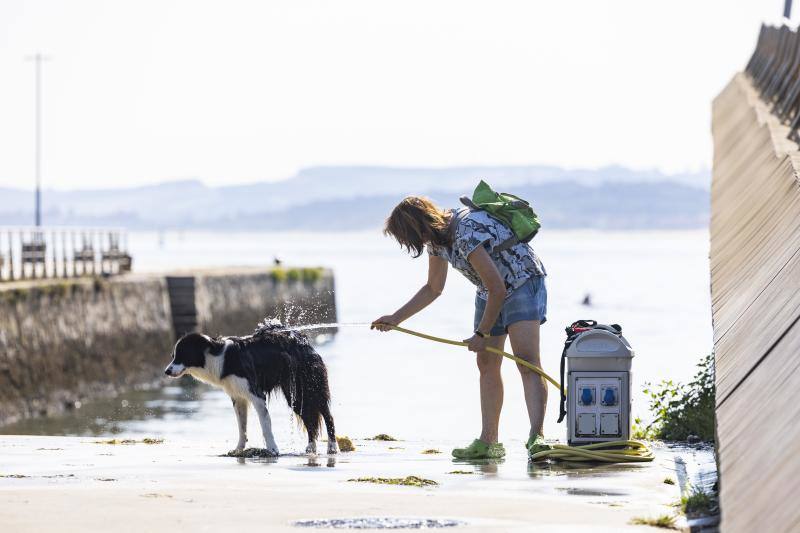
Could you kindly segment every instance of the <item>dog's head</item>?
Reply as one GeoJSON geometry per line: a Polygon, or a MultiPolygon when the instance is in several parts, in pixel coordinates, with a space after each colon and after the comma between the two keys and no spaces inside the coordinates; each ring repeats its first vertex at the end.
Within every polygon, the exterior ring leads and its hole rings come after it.
{"type": "Polygon", "coordinates": [[[205,335],[197,333],[190,333],[178,340],[173,350],[172,356],[172,360],[165,370],[165,374],[170,377],[177,378],[196,368],[205,368],[206,362],[206,355],[214,355],[220,343],[205,335]]]}

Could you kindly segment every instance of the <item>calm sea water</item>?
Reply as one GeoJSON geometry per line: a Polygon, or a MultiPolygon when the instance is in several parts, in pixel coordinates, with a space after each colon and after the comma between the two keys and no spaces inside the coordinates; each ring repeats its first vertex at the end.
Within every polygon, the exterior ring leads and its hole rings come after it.
{"type": "MultiPolygon", "coordinates": [[[[565,326],[582,317],[621,325],[636,354],[634,361],[634,412],[646,418],[648,405],[641,391],[644,382],[665,379],[686,381],[694,374],[696,362],[712,348],[709,292],[708,231],[585,232],[573,231],[545,231],[533,241],[548,270],[549,321],[542,328],[542,359],[545,371],[557,377],[565,326]],[[592,307],[581,305],[585,294],[591,294],[592,307]]],[[[383,432],[418,441],[470,440],[479,434],[478,376],[473,357],[465,348],[444,346],[394,332],[380,333],[361,327],[341,329],[334,339],[318,348],[329,368],[337,433],[361,437],[383,432]]],[[[351,233],[208,233],[190,232],[134,233],[129,237],[137,271],[159,271],[177,268],[270,264],[278,256],[288,265],[331,267],[335,272],[339,320],[343,322],[367,322],[396,309],[425,282],[426,258],[412,260],[378,231],[351,233]]],[[[130,413],[115,420],[122,406],[73,415],[69,423],[47,425],[47,432],[68,434],[113,432],[212,439],[234,443],[235,421],[226,395],[212,391],[188,395],[173,384],[160,393],[124,400],[130,413]]],[[[433,305],[405,323],[407,327],[458,340],[471,336],[474,290],[457,272],[450,272],[444,294],[433,305]]],[[[513,364],[504,363],[505,401],[501,423],[501,440],[524,441],[528,430],[519,376],[513,364]]],[[[285,406],[275,399],[270,407],[277,439],[284,449],[303,450],[303,439],[285,406]]],[[[557,424],[557,393],[551,388],[545,430],[547,438],[563,438],[564,426],[557,424]]]]}

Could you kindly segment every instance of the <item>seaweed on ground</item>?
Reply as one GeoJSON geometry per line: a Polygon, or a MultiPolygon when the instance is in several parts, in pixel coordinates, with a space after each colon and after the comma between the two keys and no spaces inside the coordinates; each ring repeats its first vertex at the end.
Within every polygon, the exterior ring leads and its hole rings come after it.
{"type": "Polygon", "coordinates": [[[437,486],[438,482],[428,479],[415,476],[408,476],[404,478],[391,478],[367,477],[348,479],[349,482],[358,482],[393,485],[410,486],[420,487],[429,486],[437,486]]]}
{"type": "Polygon", "coordinates": [[[97,444],[116,445],[131,445],[139,443],[144,444],[150,445],[161,444],[164,442],[164,438],[145,438],[138,441],[134,439],[113,439],[97,441],[93,442],[97,444]]]}
{"type": "Polygon", "coordinates": [[[675,522],[675,516],[665,514],[657,517],[635,517],[629,522],[634,525],[646,525],[654,527],[669,529],[678,529],[678,528],[675,522]]]}
{"type": "Polygon", "coordinates": [[[262,448],[248,448],[241,450],[232,450],[220,456],[221,457],[255,458],[262,458],[275,457],[275,454],[266,449],[262,448]]]}
{"type": "Polygon", "coordinates": [[[350,452],[355,451],[355,447],[352,441],[349,437],[345,436],[337,436],[336,439],[339,451],[344,452],[350,452]]]}
{"type": "Polygon", "coordinates": [[[132,439],[108,439],[110,440],[94,441],[95,444],[118,445],[125,445],[136,444],[136,440],[132,439]]]}
{"type": "Polygon", "coordinates": [[[475,474],[475,472],[473,471],[459,470],[454,470],[446,473],[449,474],[457,474],[462,475],[475,474]]]}
{"type": "Polygon", "coordinates": [[[383,433],[382,433],[370,438],[368,438],[364,440],[383,441],[397,441],[399,440],[387,434],[383,433]]]}
{"type": "Polygon", "coordinates": [[[421,452],[421,454],[441,454],[442,452],[440,450],[436,449],[426,449],[421,452]]]}
{"type": "Polygon", "coordinates": [[[673,485],[675,485],[676,482],[675,481],[672,477],[666,477],[663,481],[664,484],[673,485]]]}
{"type": "Polygon", "coordinates": [[[36,477],[39,477],[45,479],[70,478],[76,478],[75,474],[56,474],[36,476],[31,476],[20,474],[0,474],[0,478],[21,479],[36,477]]]}

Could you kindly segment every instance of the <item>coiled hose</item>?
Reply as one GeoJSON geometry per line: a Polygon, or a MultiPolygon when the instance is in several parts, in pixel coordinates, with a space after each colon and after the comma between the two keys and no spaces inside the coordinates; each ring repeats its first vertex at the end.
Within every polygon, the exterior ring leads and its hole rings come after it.
{"type": "MultiPolygon", "coordinates": [[[[553,445],[551,449],[541,451],[530,456],[530,460],[535,461],[550,459],[572,462],[595,462],[614,463],[637,462],[650,462],[654,460],[655,456],[646,444],[640,441],[630,440],[621,440],[578,446],[571,446],[560,444],[553,445]]],[[[527,361],[507,352],[487,346],[486,350],[497,355],[507,358],[535,372],[560,390],[560,383],[547,374],[540,368],[527,361]]],[[[421,338],[440,343],[458,346],[467,346],[469,343],[434,336],[394,325],[382,324],[394,330],[421,338]]]]}

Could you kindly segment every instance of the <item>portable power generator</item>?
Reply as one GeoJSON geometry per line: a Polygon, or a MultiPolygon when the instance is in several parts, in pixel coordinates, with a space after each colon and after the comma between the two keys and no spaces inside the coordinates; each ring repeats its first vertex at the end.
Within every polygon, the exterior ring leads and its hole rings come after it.
{"type": "Polygon", "coordinates": [[[580,320],[566,328],[567,338],[561,360],[561,401],[559,423],[567,416],[567,439],[570,446],[616,441],[626,441],[630,439],[631,425],[631,365],[634,354],[619,325],[603,325],[591,320],[580,320]]]}

